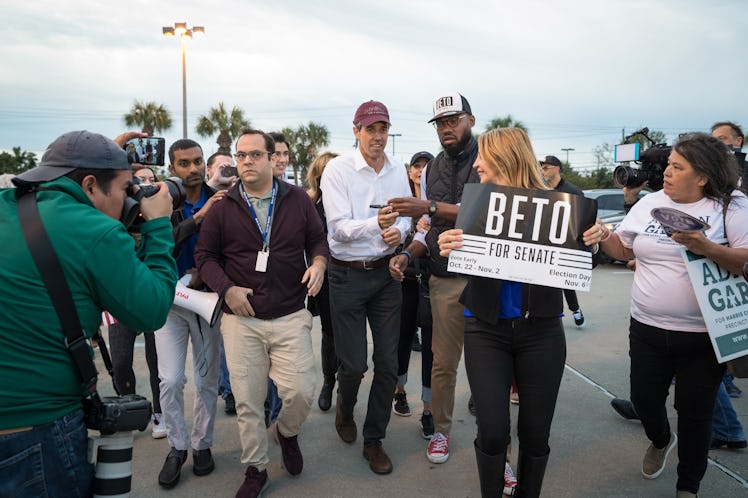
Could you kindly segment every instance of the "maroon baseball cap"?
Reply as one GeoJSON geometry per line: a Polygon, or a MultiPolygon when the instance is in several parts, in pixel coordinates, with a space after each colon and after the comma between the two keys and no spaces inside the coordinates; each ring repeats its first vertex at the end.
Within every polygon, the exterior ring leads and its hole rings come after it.
{"type": "Polygon", "coordinates": [[[368,126],[376,122],[384,122],[391,125],[388,111],[385,105],[377,101],[371,100],[360,105],[356,111],[353,121],[354,125],[360,125],[364,127],[368,126]]]}

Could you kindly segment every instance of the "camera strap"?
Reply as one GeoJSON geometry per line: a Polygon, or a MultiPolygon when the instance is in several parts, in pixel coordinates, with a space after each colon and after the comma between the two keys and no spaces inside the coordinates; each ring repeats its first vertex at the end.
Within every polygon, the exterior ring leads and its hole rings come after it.
{"type": "MultiPolygon", "coordinates": [[[[65,333],[65,345],[73,359],[81,378],[83,388],[95,401],[100,400],[96,387],[98,373],[90,353],[85,334],[81,327],[76,308],[67,282],[55,251],[48,237],[39,213],[36,198],[36,190],[31,190],[21,194],[18,200],[18,210],[19,220],[24,237],[36,266],[45,285],[65,333]]],[[[106,347],[102,337],[99,345],[103,355],[106,347]]]]}

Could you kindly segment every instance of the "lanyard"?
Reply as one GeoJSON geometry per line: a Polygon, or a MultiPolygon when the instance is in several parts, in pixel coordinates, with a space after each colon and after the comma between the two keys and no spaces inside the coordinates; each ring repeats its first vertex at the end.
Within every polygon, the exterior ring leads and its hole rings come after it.
{"type": "Polygon", "coordinates": [[[263,240],[263,251],[268,251],[271,230],[273,210],[276,198],[277,190],[277,184],[273,181],[273,185],[270,204],[269,204],[265,230],[262,229],[259,219],[245,190],[243,184],[240,184],[242,195],[250,210],[250,212],[255,222],[263,240]]]}

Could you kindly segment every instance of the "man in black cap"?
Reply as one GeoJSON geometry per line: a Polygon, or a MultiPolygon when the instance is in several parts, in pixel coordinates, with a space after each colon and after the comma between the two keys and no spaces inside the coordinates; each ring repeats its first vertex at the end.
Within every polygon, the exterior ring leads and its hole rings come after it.
{"type": "Polygon", "coordinates": [[[80,376],[66,344],[65,333],[22,233],[18,207],[20,196],[35,195],[41,221],[58,258],[75,304],[81,330],[89,338],[98,330],[103,310],[107,310],[127,327],[134,330],[153,331],[164,323],[173,300],[177,276],[176,264],[171,255],[173,240],[169,218],[173,204],[163,183],[159,192],[140,201],[140,210],[145,221],[140,225],[141,240],[136,253],[131,237],[119,219],[132,182],[132,172],[123,147],[127,139],[144,135],[135,133],[120,135],[115,142],[101,135],[83,130],[63,134],[49,146],[38,166],[14,178],[17,189],[0,189],[0,244],[3,248],[3,263],[0,267],[0,304],[4,311],[0,326],[0,390],[0,443],[0,496],[90,496],[94,467],[87,459],[87,431],[83,418],[82,400],[85,395],[80,376]]]}
{"type": "Polygon", "coordinates": [[[449,457],[449,446],[457,371],[462,354],[464,335],[464,308],[458,301],[467,282],[466,276],[447,271],[447,258],[439,256],[438,239],[439,234],[454,227],[465,183],[480,183],[479,176],[472,167],[478,155],[478,145],[471,131],[476,122],[467,99],[457,92],[437,98],[433,105],[433,117],[429,120],[435,127],[443,150],[423,172],[421,200],[413,197],[389,199],[388,204],[401,215],[419,218],[428,214],[431,227],[425,237],[416,237],[410,245],[390,262],[390,272],[395,279],[402,280],[403,272],[410,260],[423,255],[428,251],[431,275],[429,282],[433,322],[432,341],[433,360],[432,379],[432,411],[435,428],[427,450],[427,458],[433,463],[444,463],[449,457]]]}
{"type": "MultiPolygon", "coordinates": [[[[549,186],[555,190],[560,192],[564,192],[584,197],[583,191],[578,187],[562,178],[561,173],[562,163],[556,156],[548,155],[540,163],[543,175],[549,186]]],[[[572,313],[575,324],[579,327],[583,326],[585,319],[579,304],[576,293],[573,289],[564,289],[563,292],[567,303],[572,313]]]]}

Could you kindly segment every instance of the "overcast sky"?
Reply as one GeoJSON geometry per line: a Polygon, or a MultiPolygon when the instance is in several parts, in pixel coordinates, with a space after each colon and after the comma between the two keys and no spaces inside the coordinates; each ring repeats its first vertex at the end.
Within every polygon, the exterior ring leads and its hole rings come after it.
{"type": "Polygon", "coordinates": [[[681,131],[706,130],[716,120],[733,120],[748,128],[748,72],[746,65],[748,6],[745,0],[586,0],[564,1],[443,0],[317,1],[139,1],[117,2],[80,0],[15,2],[0,0],[0,17],[5,21],[0,36],[0,150],[17,146],[40,153],[58,134],[83,128],[113,136],[125,130],[122,118],[136,99],[164,104],[172,113],[174,127],[163,135],[169,144],[183,133],[180,40],[162,36],[162,28],[178,21],[205,26],[206,36],[187,43],[188,132],[209,153],[217,149],[214,138],[200,138],[193,130],[198,117],[220,101],[241,107],[254,126],[269,131],[313,121],[326,125],[332,134],[329,149],[344,153],[353,146],[352,118],[357,105],[371,98],[388,105],[396,137],[395,155],[407,161],[417,150],[439,151],[435,131],[429,123],[434,98],[457,90],[468,98],[476,118],[475,131],[482,131],[489,120],[510,114],[528,127],[537,157],[552,153],[565,160],[564,148],[575,148],[568,156],[574,167],[594,167],[593,147],[602,143],[618,143],[624,128],[627,134],[643,126],[664,131],[670,140],[681,131]]]}

